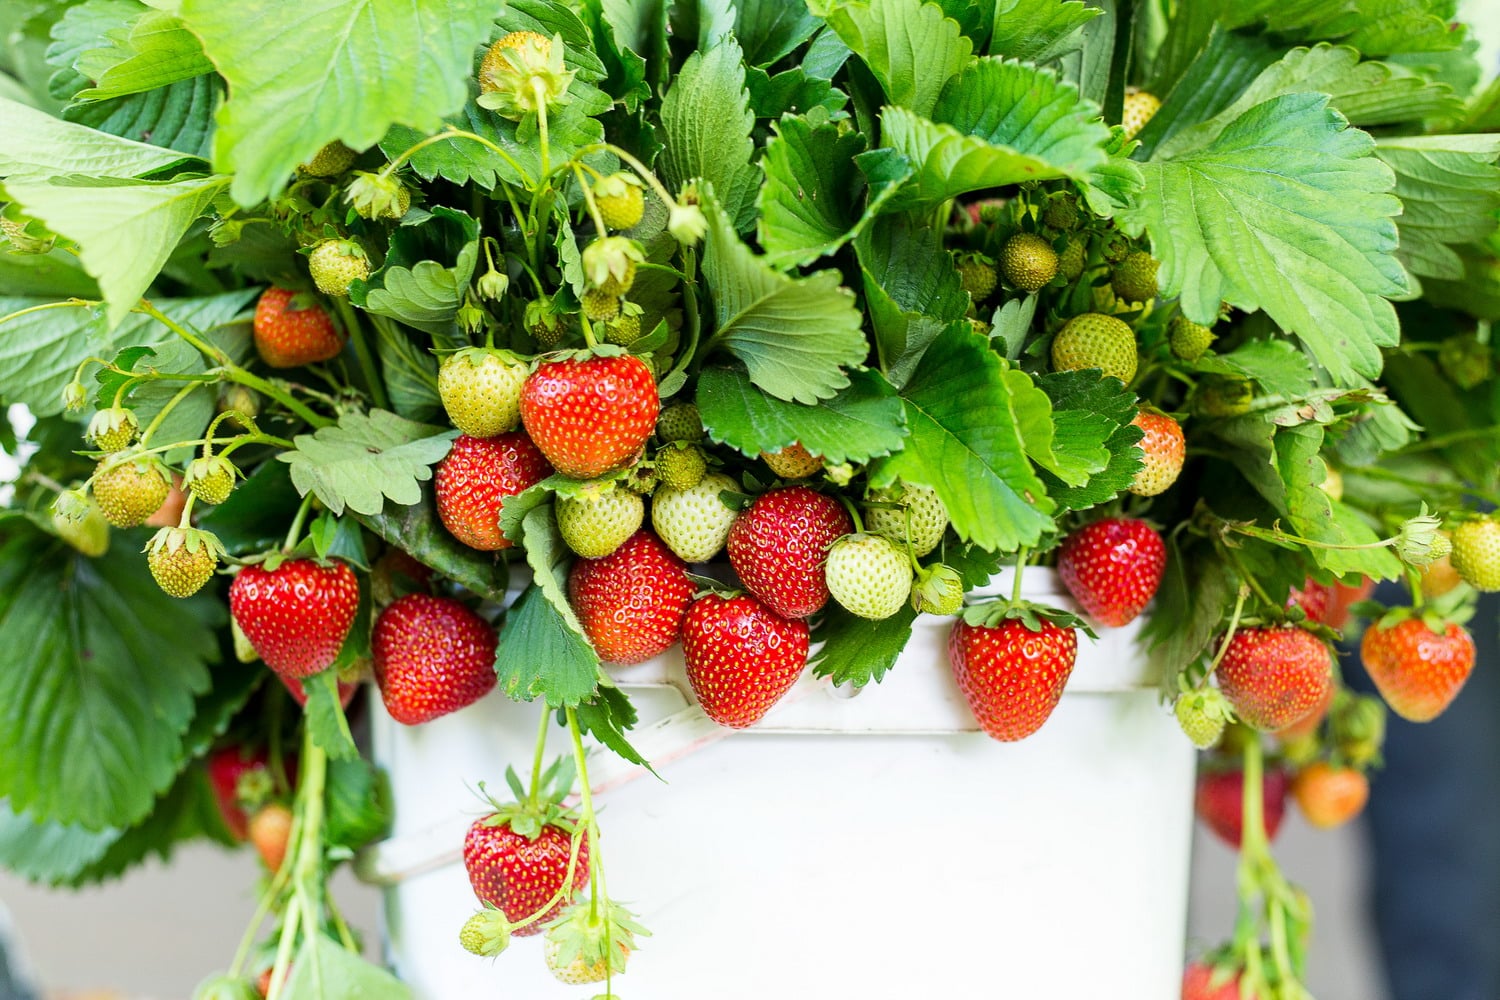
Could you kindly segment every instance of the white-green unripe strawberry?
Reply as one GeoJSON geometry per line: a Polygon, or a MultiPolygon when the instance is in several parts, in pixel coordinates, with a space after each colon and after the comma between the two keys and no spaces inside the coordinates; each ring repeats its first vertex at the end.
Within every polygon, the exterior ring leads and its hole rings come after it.
{"type": "Polygon", "coordinates": [[[680,558],[689,563],[699,563],[709,561],[723,549],[737,513],[721,501],[720,494],[726,492],[738,492],[740,487],[733,479],[723,473],[708,473],[691,489],[680,490],[664,485],[658,488],[653,497],[651,513],[653,527],[664,544],[680,558]]]}
{"type": "Polygon", "coordinates": [[[933,551],[940,542],[949,523],[947,508],[935,490],[902,482],[893,487],[870,491],[867,502],[896,506],[869,506],[864,510],[864,522],[868,531],[904,544],[909,533],[914,555],[920,558],[933,551]]]}
{"type": "Polygon", "coordinates": [[[644,501],[640,495],[629,489],[617,488],[612,484],[594,484],[575,497],[558,497],[556,508],[557,524],[563,539],[574,552],[587,558],[601,558],[612,553],[640,528],[644,518],[644,501]]]}
{"type": "Polygon", "coordinates": [[[887,537],[856,532],[836,540],[830,548],[825,564],[825,578],[831,596],[850,613],[870,620],[882,620],[896,614],[909,599],[913,580],[913,569],[905,550],[887,537]]]}
{"type": "Polygon", "coordinates": [[[520,423],[519,402],[522,388],[529,373],[527,365],[508,353],[486,348],[466,348],[446,357],[438,371],[438,388],[443,405],[452,423],[463,433],[471,437],[488,438],[513,430],[520,423]]]}

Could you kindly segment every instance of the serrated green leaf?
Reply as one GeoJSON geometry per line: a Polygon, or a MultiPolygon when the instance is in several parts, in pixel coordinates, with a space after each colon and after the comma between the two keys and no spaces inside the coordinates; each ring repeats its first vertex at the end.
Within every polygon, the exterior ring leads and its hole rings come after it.
{"type": "Polygon", "coordinates": [[[327,841],[331,845],[356,851],[384,834],[390,825],[392,814],[389,785],[382,772],[378,772],[370,762],[357,756],[352,759],[330,761],[327,774],[327,841]]]}
{"type": "Polygon", "coordinates": [[[854,158],[865,149],[864,138],[856,133],[842,133],[840,127],[830,121],[815,125],[804,118],[785,116],[775,126],[775,135],[767,145],[763,165],[767,177],[759,195],[760,217],[757,230],[767,261],[779,267],[804,266],[839,249],[873,222],[887,200],[899,192],[899,185],[892,185],[872,194],[862,210],[859,203],[865,180],[854,158]]]}
{"type": "Polygon", "coordinates": [[[1331,499],[1320,485],[1325,477],[1325,465],[1319,454],[1324,440],[1324,429],[1311,423],[1296,427],[1279,429],[1274,440],[1276,466],[1284,491],[1280,497],[1261,492],[1286,515],[1293,530],[1302,537],[1329,545],[1354,546],[1350,548],[1310,547],[1310,554],[1320,566],[1339,576],[1357,572],[1378,579],[1393,579],[1401,574],[1401,563],[1388,548],[1356,548],[1378,541],[1378,537],[1351,508],[1331,499]]]}
{"type": "Polygon", "coordinates": [[[79,70],[76,64],[86,53],[116,44],[128,33],[129,25],[146,11],[145,5],[137,0],[85,0],[80,3],[67,6],[50,26],[34,21],[32,26],[51,42],[43,41],[46,64],[56,69],[46,81],[47,94],[63,103],[71,101],[76,93],[92,83],[92,78],[79,70]]]}
{"type": "Polygon", "coordinates": [[[184,737],[194,716],[194,698],[211,683],[206,665],[219,657],[214,629],[225,619],[221,603],[207,592],[186,600],[171,599],[158,589],[137,551],[142,536],[117,534],[110,552],[97,560],[79,557],[51,536],[13,531],[0,556],[0,641],[10,652],[6,671],[0,671],[0,792],[19,810],[92,829],[132,825],[149,811],[156,796],[171,784],[181,764],[184,737]]]}
{"type": "Polygon", "coordinates": [[[302,495],[312,492],[335,514],[342,514],[346,507],[357,514],[374,515],[381,512],[387,498],[400,505],[417,504],[422,498],[421,484],[432,477],[431,466],[445,456],[458,432],[416,423],[379,409],[369,413],[349,412],[337,424],[294,438],[295,449],[276,456],[291,466],[292,481],[302,495]]]}
{"type": "Polygon", "coordinates": [[[337,138],[355,150],[376,144],[394,123],[432,132],[464,103],[474,41],[484,36],[494,6],[472,0],[306,0],[291,10],[277,0],[249,0],[228,4],[213,0],[183,0],[178,11],[230,87],[231,96],[220,113],[214,161],[234,177],[231,192],[238,203],[249,206],[282,191],[297,165],[307,161],[326,143],[337,138]],[[277,24],[276,45],[266,45],[265,24],[277,24]]]}
{"type": "Polygon", "coordinates": [[[834,603],[829,603],[813,630],[812,642],[822,644],[810,658],[809,664],[815,676],[832,678],[833,683],[858,687],[873,682],[879,682],[896,662],[908,642],[917,613],[906,604],[888,619],[873,621],[855,616],[834,603]]]}
{"type": "Polygon", "coordinates": [[[581,730],[592,735],[621,758],[655,772],[648,761],[628,740],[624,733],[636,725],[637,713],[625,692],[601,678],[598,691],[594,698],[577,706],[576,716],[581,730]]]}
{"type": "Polygon", "coordinates": [[[1100,448],[1104,453],[1105,463],[1091,470],[1080,484],[1068,484],[1045,469],[1040,473],[1050,495],[1062,509],[1081,510],[1106,502],[1130,486],[1143,461],[1138,444],[1142,432],[1131,423],[1137,413],[1135,395],[1117,379],[1103,377],[1094,369],[1047,374],[1036,379],[1039,387],[1051,398],[1055,423],[1054,448],[1064,454],[1078,453],[1078,463],[1097,459],[1100,448]]]}
{"type": "Polygon", "coordinates": [[[1399,136],[1377,140],[1376,155],[1396,173],[1396,195],[1402,202],[1403,211],[1397,223],[1400,234],[1399,258],[1414,275],[1450,280],[1464,278],[1464,261],[1452,247],[1478,242],[1496,228],[1495,212],[1500,209],[1500,135],[1399,136]]]}
{"type": "Polygon", "coordinates": [[[465,245],[453,267],[448,267],[432,260],[419,260],[410,268],[387,265],[375,279],[380,281],[380,287],[370,287],[363,307],[371,313],[387,316],[428,333],[443,334],[450,332],[458,309],[463,304],[477,260],[478,241],[465,245]]]}
{"type": "Polygon", "coordinates": [[[311,739],[334,761],[351,761],[359,759],[359,753],[340,702],[336,671],[327,669],[301,681],[306,698],[304,717],[311,739]]]}
{"type": "Polygon", "coordinates": [[[788,114],[806,114],[819,107],[829,112],[842,110],[848,101],[848,95],[834,86],[831,80],[809,74],[804,67],[798,66],[772,75],[753,67],[746,71],[746,84],[749,95],[750,106],[757,118],[776,119],[788,114]]]}
{"type": "Polygon", "coordinates": [[[98,284],[79,267],[76,257],[63,250],[55,249],[48,254],[0,254],[0,286],[11,296],[34,297],[38,300],[75,297],[89,299],[99,299],[98,284]]]}
{"type": "Polygon", "coordinates": [[[78,825],[66,825],[50,820],[40,820],[28,815],[15,813],[7,803],[0,801],[0,864],[9,872],[33,882],[56,886],[70,882],[78,873],[103,856],[120,834],[118,829],[89,830],[78,825]]]}
{"type": "MultiPolygon", "coordinates": [[[[391,545],[406,552],[425,565],[476,594],[496,603],[504,602],[508,579],[507,565],[489,553],[480,552],[458,542],[443,526],[437,512],[431,483],[421,483],[420,500],[410,506],[388,501],[379,513],[368,515],[355,513],[356,518],[366,527],[391,545]]],[[[232,502],[244,486],[231,497],[232,502]]]]}
{"type": "Polygon", "coordinates": [[[1452,0],[1359,0],[1358,9],[1340,18],[1331,18],[1319,27],[1331,37],[1341,35],[1341,41],[1369,55],[1387,55],[1392,53],[1439,52],[1451,50],[1462,44],[1465,36],[1465,26],[1454,23],[1452,0]]]}
{"type": "Polygon", "coordinates": [[[1047,71],[987,57],[973,63],[947,85],[928,120],[902,108],[886,108],[882,114],[883,143],[910,161],[917,172],[891,204],[903,207],[934,204],[972,191],[1024,182],[1068,177],[1083,182],[1110,161],[1106,149],[1112,135],[1092,104],[1081,99],[1076,88],[1047,71]]]}
{"type": "Polygon", "coordinates": [[[944,86],[967,63],[973,49],[970,40],[964,37],[957,22],[946,16],[941,6],[916,0],[809,0],[811,10],[823,17],[844,43],[860,58],[879,82],[889,102],[925,117],[931,110],[944,86]]]}
{"type": "Polygon", "coordinates": [[[1199,371],[1243,376],[1255,380],[1266,393],[1296,400],[1314,386],[1312,366],[1306,356],[1287,340],[1276,338],[1248,340],[1228,354],[1206,354],[1193,366],[1199,371]]]}
{"type": "Polygon", "coordinates": [[[661,122],[666,148],[660,162],[661,177],[677,192],[696,177],[708,181],[737,231],[745,229],[753,222],[756,190],[760,180],[760,170],[752,161],[754,143],[750,136],[756,119],[749,109],[740,48],[731,36],[704,52],[695,52],[677,73],[661,104],[661,122]]]}
{"type": "Polygon", "coordinates": [[[1037,542],[1051,528],[1054,505],[1026,457],[1000,359],[962,323],[950,326],[932,345],[903,391],[910,435],[903,451],[871,465],[871,485],[888,485],[898,479],[935,489],[946,504],[953,527],[960,537],[985,547],[1010,550],[1037,542]]]}
{"type": "Polygon", "coordinates": [[[146,92],[215,72],[213,65],[203,53],[202,44],[175,16],[161,11],[146,10],[125,29],[109,33],[107,46],[83,52],[74,64],[78,72],[93,81],[93,85],[74,96],[81,100],[101,100],[146,92]]]}
{"type": "Polygon", "coordinates": [[[549,706],[576,705],[590,698],[596,689],[599,668],[597,655],[584,637],[569,624],[538,587],[532,586],[525,591],[510,610],[500,634],[496,665],[500,688],[513,700],[532,700],[541,696],[549,706]]]}
{"type": "Polygon", "coordinates": [[[319,932],[307,935],[292,960],[291,971],[282,994],[284,1000],[411,1000],[412,991],[388,972],[370,963],[319,932]]]}
{"type": "MultiPolygon", "coordinates": [[[[668,8],[672,5],[666,0],[598,0],[598,6],[616,45],[621,49],[621,63],[633,61],[640,63],[638,67],[627,70],[623,88],[627,96],[635,76],[639,76],[647,94],[658,92],[670,70],[670,53],[668,49],[668,8]]],[[[622,97],[621,88],[612,88],[610,92],[622,97]]]]}
{"type": "Polygon", "coordinates": [[[55,231],[77,242],[84,268],[98,280],[105,299],[111,326],[118,325],[141,299],[185,234],[229,183],[229,178],[216,176],[168,182],[124,182],[103,178],[73,176],[44,180],[32,177],[6,179],[5,188],[10,197],[55,231]]]}
{"type": "Polygon", "coordinates": [[[182,153],[105,134],[88,127],[65,122],[34,108],[0,97],[0,132],[8,137],[0,154],[0,177],[7,178],[6,187],[23,178],[36,180],[69,175],[127,178],[150,174],[191,160],[182,153]]]}
{"type": "Polygon", "coordinates": [[[753,457],[797,443],[832,463],[863,463],[900,449],[905,435],[905,415],[897,392],[876,372],[862,369],[851,373],[851,384],[837,395],[810,407],[780,400],[755,387],[741,370],[713,367],[701,371],[696,400],[705,427],[711,439],[753,457]]]}
{"type": "Polygon", "coordinates": [[[777,62],[810,38],[823,24],[802,4],[793,4],[780,0],[735,0],[735,34],[744,51],[745,63],[750,66],[765,67],[777,62]]]}
{"type": "Polygon", "coordinates": [[[944,251],[941,233],[913,215],[884,216],[858,236],[854,245],[860,262],[866,301],[874,328],[877,354],[884,372],[893,385],[902,386],[916,368],[928,346],[941,333],[947,322],[964,317],[969,303],[950,255],[944,251]]]}
{"type": "Polygon", "coordinates": [[[1070,487],[1082,486],[1095,474],[1107,468],[1111,455],[1106,443],[1120,425],[1102,414],[1078,409],[1054,411],[1050,397],[1027,373],[1018,369],[1010,369],[1003,373],[1026,451],[1032,461],[1070,487]]]}
{"type": "Polygon", "coordinates": [[[722,209],[711,198],[704,201],[709,227],[702,268],[713,302],[715,328],[700,352],[705,357],[722,348],[745,364],[754,383],[776,397],[810,404],[830,397],[850,383],[844,368],[863,363],[868,349],[853,294],[841,286],[839,272],[829,269],[801,278],[788,277],[771,267],[740,240],[722,209]]]}
{"type": "Polygon", "coordinates": [[[440,415],[441,403],[437,380],[438,361],[430,351],[422,346],[401,326],[393,322],[375,321],[374,326],[382,376],[392,407],[397,414],[407,419],[426,422],[440,415]]]}
{"type": "Polygon", "coordinates": [[[998,0],[993,29],[988,48],[989,54],[1016,60],[1040,63],[1053,59],[1079,44],[1077,30],[1103,12],[1099,8],[1086,5],[1082,0],[998,0]]]}
{"type": "Polygon", "coordinates": [[[211,151],[214,113],[223,97],[222,85],[216,76],[206,75],[148,92],[69,106],[63,113],[66,120],[86,125],[104,132],[177,150],[194,157],[207,158],[211,151]]]}
{"type": "Polygon", "coordinates": [[[1211,323],[1224,300],[1247,311],[1261,308],[1284,329],[1295,332],[1336,379],[1378,375],[1381,364],[1379,347],[1395,345],[1399,336],[1393,307],[1383,297],[1405,291],[1404,275],[1395,256],[1398,201],[1387,193],[1394,182],[1390,170],[1373,157],[1373,140],[1343,124],[1320,94],[1283,96],[1255,106],[1231,123],[1210,145],[1145,164],[1146,192],[1120,219],[1132,232],[1150,231],[1154,252],[1162,262],[1159,278],[1163,295],[1180,294],[1183,312],[1196,322],[1211,323]]]}
{"type": "Polygon", "coordinates": [[[1241,95],[1260,74],[1279,60],[1285,52],[1264,37],[1222,30],[1207,12],[1209,5],[1190,5],[1174,22],[1157,60],[1158,79],[1152,88],[1164,101],[1163,105],[1136,137],[1141,146],[1132,154],[1136,160],[1150,159],[1158,145],[1180,132],[1214,117],[1241,95]],[[1191,28],[1187,21],[1206,16],[1209,33],[1204,36],[1201,46],[1185,54],[1189,61],[1180,66],[1165,61],[1180,56],[1171,46],[1183,39],[1178,30],[1179,26],[1191,28]]]}

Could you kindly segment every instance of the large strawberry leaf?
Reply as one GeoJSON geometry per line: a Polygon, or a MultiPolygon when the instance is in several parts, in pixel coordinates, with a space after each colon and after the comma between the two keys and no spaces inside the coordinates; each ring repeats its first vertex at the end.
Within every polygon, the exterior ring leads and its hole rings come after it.
{"type": "Polygon", "coordinates": [[[1051,528],[1054,505],[1027,458],[1001,360],[961,322],[949,326],[927,352],[903,391],[909,434],[904,450],[871,465],[871,484],[885,486],[899,479],[936,489],[946,505],[954,528],[960,537],[987,548],[1013,549],[1035,543],[1051,528]]]}
{"type": "Polygon", "coordinates": [[[810,0],[809,7],[823,18],[878,80],[890,104],[927,116],[945,85],[964,65],[971,55],[972,43],[962,34],[959,24],[947,16],[940,5],[913,0],[810,0]]]}
{"type": "Polygon", "coordinates": [[[231,96],[220,111],[214,162],[235,176],[231,191],[237,202],[250,206],[282,190],[298,164],[307,161],[326,143],[336,138],[359,150],[376,144],[394,123],[432,132],[464,103],[474,43],[485,34],[494,6],[475,0],[305,0],[291,7],[276,0],[246,0],[228,4],[213,0],[182,0],[178,14],[203,43],[204,53],[228,82],[231,96]],[[266,45],[265,24],[277,25],[276,44],[266,45]]]}
{"type": "Polygon", "coordinates": [[[1075,468],[1086,471],[1074,482],[1046,467],[1040,474],[1052,498],[1064,509],[1081,510],[1106,502],[1128,487],[1144,461],[1138,445],[1142,432],[1132,424],[1137,411],[1134,393],[1114,378],[1103,377],[1094,369],[1052,373],[1037,378],[1037,385],[1051,398],[1054,427],[1053,451],[1070,458],[1075,468]],[[1101,451],[1104,461],[1096,465],[1101,451]]]}
{"type": "Polygon", "coordinates": [[[711,198],[705,201],[709,225],[702,270],[712,296],[715,328],[699,350],[704,357],[722,349],[745,363],[753,383],[778,398],[809,404],[830,397],[850,383],[845,368],[864,362],[867,350],[861,315],[850,292],[840,286],[839,272],[825,269],[803,278],[788,277],[770,266],[739,239],[723,210],[711,198]]]}
{"type": "Polygon", "coordinates": [[[342,514],[346,507],[356,514],[373,515],[380,513],[387,498],[399,505],[416,504],[422,497],[421,484],[432,477],[431,466],[445,456],[458,432],[416,423],[382,410],[373,410],[369,413],[349,412],[337,424],[294,438],[295,448],[276,457],[291,466],[292,481],[302,495],[312,492],[334,514],[342,514]]]}
{"type": "Polygon", "coordinates": [[[1078,45],[1078,29],[1103,12],[1099,7],[1086,5],[1082,0],[998,0],[993,31],[989,44],[989,54],[1016,60],[1041,63],[1060,55],[1078,45]]]}
{"type": "Polygon", "coordinates": [[[38,820],[28,815],[15,813],[8,804],[0,802],[0,863],[7,871],[33,882],[55,885],[67,883],[79,872],[103,856],[121,832],[116,829],[90,830],[78,825],[67,825],[51,820],[38,820]]]}
{"type": "Polygon", "coordinates": [[[102,133],[86,126],[69,123],[15,101],[0,97],[0,130],[7,138],[0,150],[0,178],[7,178],[7,187],[18,178],[43,179],[66,175],[126,178],[146,175],[191,160],[182,153],[102,133]]]}
{"type": "Polygon", "coordinates": [[[1373,156],[1374,143],[1367,135],[1346,126],[1321,95],[1303,94],[1277,98],[1249,108],[1209,143],[1145,163],[1146,191],[1121,217],[1132,232],[1149,231],[1162,266],[1159,275],[1163,295],[1180,295],[1183,312],[1198,323],[1214,321],[1223,301],[1247,310],[1264,309],[1280,326],[1297,334],[1336,379],[1379,374],[1382,346],[1393,346],[1400,336],[1393,307],[1381,296],[1401,294],[1406,288],[1404,272],[1395,256],[1398,201],[1387,193],[1393,185],[1392,172],[1373,156]]]}
{"type": "Polygon", "coordinates": [[[790,53],[810,37],[822,26],[818,18],[801,3],[788,3],[783,0],[736,0],[734,5],[735,17],[735,33],[745,51],[746,65],[760,67],[769,66],[790,53]]]}
{"type": "Polygon", "coordinates": [[[100,100],[138,94],[213,73],[214,67],[204,54],[199,40],[176,17],[162,11],[145,10],[123,30],[112,31],[103,38],[101,47],[82,52],[74,63],[77,72],[94,83],[74,96],[83,100],[100,100]]]}
{"type": "MultiPolygon", "coordinates": [[[[437,512],[431,483],[421,483],[421,500],[408,506],[388,500],[380,512],[372,515],[355,514],[360,523],[392,545],[410,554],[420,562],[476,594],[498,603],[503,600],[508,582],[507,564],[458,542],[443,526],[437,512]]],[[[232,504],[244,487],[229,498],[232,504]]]]}
{"type": "Polygon", "coordinates": [[[388,317],[438,337],[451,336],[456,333],[454,318],[465,297],[478,260],[479,223],[465,213],[437,205],[426,223],[401,227],[391,238],[388,255],[381,269],[370,276],[368,287],[351,295],[351,300],[372,314],[388,317]],[[450,267],[430,257],[454,260],[450,267]]]}
{"type": "Polygon", "coordinates": [[[860,370],[851,373],[851,384],[832,398],[811,406],[789,403],[758,389],[742,371],[714,366],[701,372],[696,400],[708,436],[751,457],[798,443],[831,463],[864,463],[900,449],[905,435],[905,417],[902,404],[894,389],[876,371],[860,370]]]}
{"type": "Polygon", "coordinates": [[[140,300],[186,233],[230,183],[228,177],[214,176],[166,182],[126,182],[108,178],[73,176],[43,180],[35,177],[10,178],[4,183],[8,195],[56,232],[76,241],[85,270],[98,280],[105,299],[111,327],[119,324],[140,300]]]}
{"type": "MultiPolygon", "coordinates": [[[[1094,105],[1082,99],[1076,88],[1048,71],[988,57],[972,64],[949,83],[936,103],[930,120],[903,108],[886,108],[882,115],[883,143],[910,162],[916,173],[891,205],[906,207],[938,203],[972,191],[1024,182],[1068,177],[1083,183],[1108,164],[1111,134],[1094,105]]],[[[1123,168],[1128,188],[1133,185],[1133,167],[1123,168]]],[[[1098,212],[1108,208],[1107,200],[1094,208],[1098,212]]]]}
{"type": "Polygon", "coordinates": [[[1403,211],[1397,223],[1400,234],[1399,256],[1411,274],[1456,281],[1464,277],[1464,263],[1454,247],[1478,242],[1495,229],[1495,214],[1500,205],[1500,135],[1397,136],[1378,140],[1376,153],[1396,174],[1396,195],[1401,199],[1403,211]]]}
{"type": "Polygon", "coordinates": [[[222,603],[207,593],[187,600],[172,599],[159,590],[136,551],[142,536],[119,534],[108,554],[96,560],[83,559],[50,536],[15,530],[0,554],[0,643],[8,651],[6,669],[0,672],[0,793],[18,810],[91,829],[132,825],[149,811],[156,796],[172,783],[184,753],[184,738],[195,713],[195,697],[210,686],[207,664],[219,657],[214,628],[224,623],[222,603]]]}
{"type": "Polygon", "coordinates": [[[749,108],[741,50],[732,37],[724,38],[706,51],[696,52],[687,59],[662,101],[661,124],[666,148],[659,165],[664,180],[677,191],[695,178],[708,181],[737,230],[747,229],[753,221],[756,190],[761,171],[752,161],[754,146],[751,134],[755,119],[749,108]]]}
{"type": "Polygon", "coordinates": [[[384,969],[368,962],[357,953],[319,932],[307,934],[292,960],[291,971],[281,995],[286,1000],[410,1000],[413,994],[409,988],[384,969]]]}
{"type": "Polygon", "coordinates": [[[214,75],[205,75],[144,93],[71,105],[64,111],[64,118],[105,132],[177,150],[192,156],[206,158],[210,155],[214,113],[223,98],[222,83],[214,75]]]}

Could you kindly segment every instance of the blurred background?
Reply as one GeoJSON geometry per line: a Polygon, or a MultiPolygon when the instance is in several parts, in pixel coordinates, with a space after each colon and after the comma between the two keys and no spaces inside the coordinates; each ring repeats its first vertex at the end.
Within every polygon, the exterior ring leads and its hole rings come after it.
{"type": "MultiPolygon", "coordinates": [[[[0,936],[20,943],[19,953],[10,957],[23,980],[45,985],[47,1000],[128,997],[132,1000],[184,1000],[204,974],[227,963],[254,908],[253,890],[261,871],[254,853],[201,845],[179,850],[168,865],[157,860],[106,887],[73,893],[48,892],[0,872],[0,936]]],[[[1367,832],[1361,823],[1330,833],[1312,829],[1291,809],[1275,847],[1288,877],[1306,888],[1318,911],[1308,986],[1319,1000],[1386,1000],[1387,994],[1379,972],[1369,905],[1367,832]]],[[[1234,852],[1199,829],[1195,840],[1189,952],[1220,942],[1232,927],[1235,913],[1234,852]]],[[[366,932],[367,942],[377,940],[379,896],[344,873],[333,889],[350,924],[366,932]]],[[[1483,45],[1483,61],[1492,73],[1500,69],[1500,0],[1462,0],[1460,17],[1476,26],[1483,45]]],[[[4,989],[4,957],[0,955],[0,1000],[10,1000],[4,989]]],[[[1477,627],[1495,628],[1495,622],[1476,622],[1477,627]]],[[[0,483],[9,470],[0,466],[0,483]]]]}

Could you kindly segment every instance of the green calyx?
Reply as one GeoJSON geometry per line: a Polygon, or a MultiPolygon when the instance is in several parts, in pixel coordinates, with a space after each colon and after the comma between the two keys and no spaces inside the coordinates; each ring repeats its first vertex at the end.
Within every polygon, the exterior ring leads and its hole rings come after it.
{"type": "Polygon", "coordinates": [[[505,777],[508,787],[517,799],[506,804],[488,796],[482,783],[480,789],[495,810],[481,821],[485,826],[506,826],[514,833],[529,840],[536,840],[547,826],[555,826],[572,835],[576,826],[576,814],[563,807],[563,802],[571,792],[576,772],[571,757],[559,757],[542,772],[536,787],[528,794],[513,768],[508,768],[505,777]]]}
{"type": "Polygon", "coordinates": [[[459,932],[459,940],[462,947],[472,954],[483,957],[495,957],[502,953],[511,942],[511,925],[500,910],[487,906],[468,918],[459,932]]]}
{"type": "Polygon", "coordinates": [[[1019,620],[1029,631],[1040,632],[1047,623],[1062,628],[1076,628],[1092,638],[1097,638],[1096,634],[1082,618],[1065,610],[1024,600],[1007,600],[981,603],[966,607],[961,616],[967,625],[994,628],[1009,620],[1019,620]]]}

